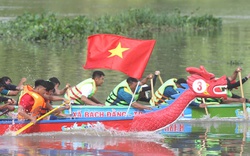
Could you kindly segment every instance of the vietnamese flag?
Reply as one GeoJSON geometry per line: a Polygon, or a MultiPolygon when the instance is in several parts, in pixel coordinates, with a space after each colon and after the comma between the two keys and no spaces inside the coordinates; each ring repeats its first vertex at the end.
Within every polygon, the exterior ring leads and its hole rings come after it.
{"type": "Polygon", "coordinates": [[[139,40],[125,37],[111,34],[97,34],[88,37],[87,58],[86,63],[83,67],[86,69],[93,69],[100,68],[116,70],[120,71],[126,74],[131,77],[139,79],[141,78],[145,69],[154,47],[156,40],[139,40]]]}

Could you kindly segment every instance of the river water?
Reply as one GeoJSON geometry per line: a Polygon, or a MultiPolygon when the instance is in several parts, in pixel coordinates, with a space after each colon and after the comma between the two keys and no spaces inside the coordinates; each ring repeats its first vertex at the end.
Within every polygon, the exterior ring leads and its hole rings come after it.
{"type": "MultiPolygon", "coordinates": [[[[158,12],[172,12],[175,8],[179,8],[183,14],[191,14],[192,11],[197,15],[212,14],[223,19],[223,27],[221,31],[211,32],[186,32],[182,31],[174,32],[162,32],[154,34],[154,38],[157,42],[144,74],[144,76],[157,70],[161,71],[162,80],[166,80],[173,77],[186,77],[185,68],[191,66],[198,67],[203,64],[208,71],[213,73],[218,77],[225,75],[231,75],[234,70],[239,66],[243,67],[242,76],[246,76],[250,71],[249,67],[250,63],[248,56],[250,49],[250,13],[247,0],[241,0],[237,1],[231,0],[205,0],[201,1],[193,0],[186,1],[182,0],[160,0],[156,1],[146,0],[133,0],[123,1],[107,0],[103,1],[99,0],[84,1],[78,0],[71,1],[65,0],[35,0],[31,1],[27,0],[0,0],[0,20],[7,20],[13,18],[26,12],[40,13],[46,11],[51,11],[61,15],[73,16],[77,15],[98,16],[105,14],[115,14],[130,8],[141,8],[148,7],[158,12]]],[[[25,155],[140,155],[147,155],[146,151],[151,155],[231,155],[248,155],[247,147],[249,146],[248,123],[229,121],[223,122],[219,121],[208,122],[205,119],[202,124],[193,121],[187,124],[193,129],[187,133],[177,133],[156,135],[140,134],[134,138],[134,134],[127,134],[124,137],[122,134],[112,135],[99,135],[88,136],[84,134],[42,134],[27,136],[13,137],[5,136],[0,138],[0,152],[3,155],[17,155],[17,153],[25,155]]],[[[86,43],[82,43],[78,45],[72,45],[38,44],[16,41],[12,41],[0,40],[0,60],[2,64],[0,67],[1,75],[6,75],[11,77],[14,83],[18,83],[22,76],[28,78],[27,83],[33,84],[34,80],[41,78],[46,79],[56,75],[60,80],[63,87],[67,82],[73,85],[91,76],[92,70],[83,70],[82,66],[85,62],[86,54],[86,43]]],[[[107,76],[104,84],[98,91],[96,96],[100,101],[104,101],[113,87],[127,77],[118,71],[103,70],[107,76]]],[[[245,82],[244,87],[245,97],[250,97],[250,82],[245,82]]],[[[240,94],[240,90],[235,90],[235,94],[240,94]]],[[[156,88],[161,84],[157,81],[156,88]]]]}

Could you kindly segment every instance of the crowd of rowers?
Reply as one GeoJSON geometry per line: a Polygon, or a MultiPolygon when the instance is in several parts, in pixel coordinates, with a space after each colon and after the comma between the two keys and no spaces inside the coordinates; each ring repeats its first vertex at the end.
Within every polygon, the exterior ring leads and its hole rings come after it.
{"type": "MultiPolygon", "coordinates": [[[[182,78],[172,78],[164,82],[161,81],[161,85],[155,93],[150,95],[151,88],[155,85],[157,77],[160,77],[160,72],[156,70],[154,74],[150,74],[140,80],[130,77],[124,80],[115,87],[109,95],[104,103],[101,102],[94,96],[97,90],[104,82],[105,74],[101,71],[94,71],[91,78],[86,79],[74,86],[67,84],[63,89],[59,89],[60,81],[55,77],[50,78],[48,81],[41,79],[36,80],[34,86],[23,84],[26,82],[26,78],[22,78],[18,85],[13,85],[11,80],[9,77],[5,76],[0,79],[0,91],[2,95],[0,98],[0,108],[1,114],[5,114],[15,110],[14,106],[18,105],[17,118],[21,120],[30,120],[35,123],[37,118],[49,111],[53,109],[52,105],[52,101],[64,101],[65,105],[56,110],[51,117],[51,119],[60,116],[66,117],[66,115],[62,113],[63,110],[70,109],[70,105],[81,105],[104,106],[127,106],[131,105],[133,107],[141,110],[146,109],[151,110],[153,105],[154,106],[167,104],[168,100],[174,99],[173,95],[178,94],[178,88],[185,88],[186,79],[182,78]],[[18,96],[19,99],[15,100],[9,96],[18,96]],[[143,104],[140,101],[146,102],[151,104],[151,106],[143,104]],[[152,80],[150,85],[148,84],[148,80],[152,80]]],[[[189,105],[192,106],[197,106],[203,108],[210,104],[217,104],[237,102],[243,103],[244,102],[249,102],[247,99],[233,93],[232,94],[232,89],[239,87],[241,83],[245,83],[250,77],[250,74],[243,78],[241,82],[236,80],[238,73],[241,72],[242,68],[238,67],[231,76],[227,77],[227,87],[228,97],[227,99],[219,98],[207,98],[202,100],[199,98],[194,99],[189,105]]]]}

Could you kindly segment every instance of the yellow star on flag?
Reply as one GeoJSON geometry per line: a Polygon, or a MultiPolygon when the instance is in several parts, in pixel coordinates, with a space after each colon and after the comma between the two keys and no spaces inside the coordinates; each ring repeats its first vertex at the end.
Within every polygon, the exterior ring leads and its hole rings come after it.
{"type": "Polygon", "coordinates": [[[110,56],[107,57],[111,57],[116,55],[120,57],[120,58],[124,58],[123,57],[122,53],[127,50],[129,50],[129,48],[123,48],[122,49],[121,44],[119,41],[119,43],[115,49],[112,49],[108,51],[111,53],[110,56]]]}

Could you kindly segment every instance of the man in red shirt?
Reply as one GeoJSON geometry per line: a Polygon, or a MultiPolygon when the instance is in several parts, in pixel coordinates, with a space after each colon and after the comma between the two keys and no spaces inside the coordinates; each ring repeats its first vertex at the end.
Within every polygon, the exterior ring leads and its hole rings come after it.
{"type": "MultiPolygon", "coordinates": [[[[51,82],[43,80],[36,80],[35,83],[35,88],[31,88],[30,86],[25,86],[28,88],[24,89],[24,93],[20,96],[18,111],[18,118],[21,119],[27,119],[31,120],[31,122],[35,123],[37,118],[46,113],[48,109],[49,110],[51,110],[54,108],[48,103],[45,102],[47,101],[44,97],[45,94],[51,90],[55,89],[54,88],[54,84],[51,82]]],[[[63,111],[61,110],[69,109],[69,106],[65,105],[67,106],[59,108],[53,113],[57,113],[63,111]]]]}

